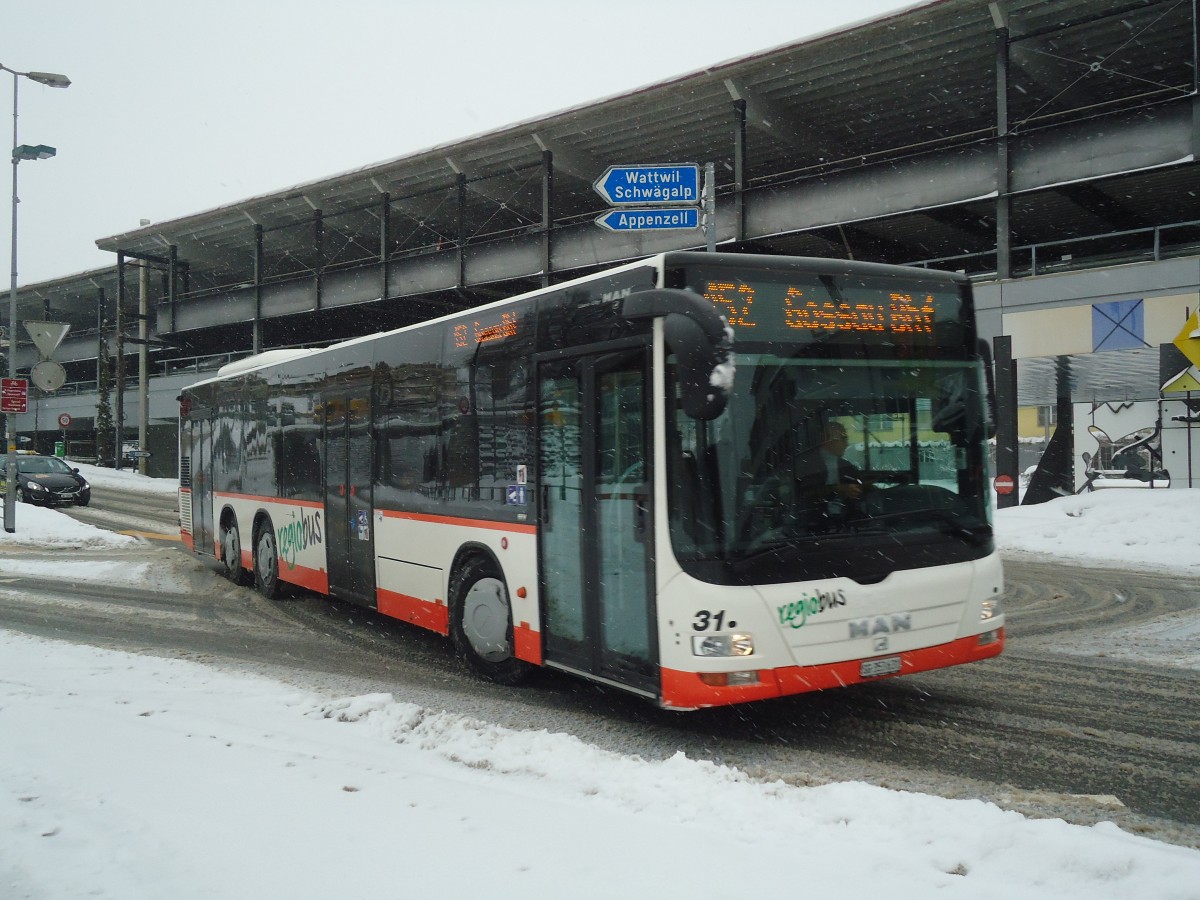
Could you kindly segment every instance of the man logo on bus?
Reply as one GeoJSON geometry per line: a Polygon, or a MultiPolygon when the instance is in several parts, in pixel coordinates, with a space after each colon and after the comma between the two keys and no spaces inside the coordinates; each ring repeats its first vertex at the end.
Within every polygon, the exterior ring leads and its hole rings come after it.
{"type": "Polygon", "coordinates": [[[912,630],[912,618],[910,613],[892,614],[890,617],[879,616],[873,619],[865,619],[849,622],[849,637],[852,639],[869,637],[881,634],[890,634],[912,630]]]}

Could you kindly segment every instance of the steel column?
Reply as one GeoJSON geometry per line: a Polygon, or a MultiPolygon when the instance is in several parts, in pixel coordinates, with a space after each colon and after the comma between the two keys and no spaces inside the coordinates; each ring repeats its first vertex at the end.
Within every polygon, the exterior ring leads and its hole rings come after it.
{"type": "Polygon", "coordinates": [[[124,308],[126,297],[125,271],[126,259],[124,252],[118,250],[117,257],[118,291],[116,310],[115,337],[116,341],[115,405],[114,428],[115,439],[114,460],[114,469],[120,470],[122,466],[124,435],[124,403],[125,371],[124,308]]]}
{"type": "Polygon", "coordinates": [[[993,339],[993,351],[995,360],[996,426],[996,475],[1008,475],[1012,480],[1014,491],[1010,494],[997,496],[997,508],[1006,508],[1018,505],[1019,497],[1015,487],[1019,482],[1017,403],[1017,366],[1012,354],[1012,337],[1001,335],[993,339]]]}
{"type": "Polygon", "coordinates": [[[97,330],[98,334],[96,367],[97,387],[97,394],[99,390],[102,360],[104,356],[103,347],[105,339],[104,333],[105,315],[106,295],[103,287],[97,287],[97,330]]]}
{"type": "Polygon", "coordinates": [[[1004,279],[1011,277],[1011,221],[1009,138],[1008,105],[1007,101],[1009,58],[1009,31],[1007,26],[997,23],[996,56],[996,187],[997,191],[996,210],[996,240],[997,278],[1004,279]]]}
{"type": "Polygon", "coordinates": [[[177,270],[178,262],[178,247],[173,244],[168,247],[168,265],[166,289],[170,314],[170,331],[173,335],[176,329],[177,321],[178,284],[177,270]]]}
{"type": "Polygon", "coordinates": [[[747,124],[746,117],[747,102],[743,99],[733,100],[734,120],[734,152],[733,156],[734,174],[734,194],[733,198],[734,216],[734,241],[740,243],[746,240],[744,194],[745,184],[747,124]]]}
{"type": "Polygon", "coordinates": [[[381,192],[380,199],[379,257],[380,263],[380,302],[386,300],[388,293],[389,269],[389,255],[392,239],[390,212],[390,194],[386,192],[381,192]]]}
{"type": "Polygon", "coordinates": [[[321,209],[314,209],[314,246],[316,254],[316,260],[314,276],[315,296],[315,310],[319,312],[322,308],[323,275],[325,265],[323,213],[321,209]]]}
{"type": "Polygon", "coordinates": [[[254,247],[254,316],[252,324],[252,350],[254,354],[262,353],[262,311],[264,263],[264,230],[262,225],[254,224],[254,231],[255,240],[254,247]]]}
{"type": "Polygon", "coordinates": [[[456,287],[463,290],[466,286],[465,267],[465,252],[467,239],[465,233],[465,211],[467,187],[467,177],[461,172],[456,174],[457,200],[456,248],[457,262],[457,270],[456,287]]]}
{"type": "Polygon", "coordinates": [[[1193,158],[1200,158],[1200,0],[1192,0],[1192,43],[1193,61],[1192,65],[1193,77],[1192,108],[1192,136],[1193,158]]]}
{"type": "Polygon", "coordinates": [[[553,223],[553,202],[554,180],[553,153],[549,150],[543,150],[542,157],[542,230],[541,253],[541,283],[543,287],[548,287],[551,283],[551,239],[553,223]]]}

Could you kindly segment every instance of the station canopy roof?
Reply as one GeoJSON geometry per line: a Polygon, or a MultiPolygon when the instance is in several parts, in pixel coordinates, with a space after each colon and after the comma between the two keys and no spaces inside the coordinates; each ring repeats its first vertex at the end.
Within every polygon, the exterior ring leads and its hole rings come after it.
{"type": "MultiPolygon", "coordinates": [[[[734,99],[747,101],[747,189],[828,176],[874,163],[995,137],[997,24],[1008,26],[1010,42],[1009,120],[1014,133],[1187,95],[1193,87],[1191,4],[1177,0],[940,0],[903,7],[895,12],[586,104],[322,179],[96,241],[100,249],[162,256],[170,244],[193,266],[233,272],[245,267],[253,248],[252,223],[285,231],[271,240],[295,240],[298,251],[312,236],[302,227],[319,208],[326,219],[344,214],[350,232],[357,213],[363,234],[379,229],[370,213],[384,191],[422,227],[453,236],[457,209],[446,198],[461,171],[469,181],[466,233],[483,234],[497,219],[533,227],[541,221],[540,163],[544,149],[554,153],[556,223],[593,217],[606,208],[590,185],[609,164],[715,162],[719,191],[732,189],[734,99]]],[[[1148,221],[1180,221],[1195,217],[1196,172],[1188,167],[1149,172],[1107,194],[1103,184],[1065,193],[1043,210],[1014,210],[1018,241],[1052,240],[1061,233],[1091,233],[1148,221]]],[[[858,224],[892,263],[933,258],[995,236],[990,201],[981,197],[977,219],[969,208],[953,215],[905,216],[858,224]]],[[[809,255],[836,254],[827,233],[775,236],[772,250],[809,255]]]]}
{"type": "MultiPolygon", "coordinates": [[[[370,248],[378,242],[380,198],[385,192],[409,228],[451,238],[459,232],[457,182],[467,179],[462,228],[468,237],[540,227],[543,152],[553,153],[555,225],[589,221],[608,207],[591,186],[609,164],[714,162],[720,201],[734,186],[734,100],[746,102],[745,189],[753,191],[833,181],[860,168],[996,139],[998,27],[1008,28],[1008,121],[1012,135],[1077,123],[1119,111],[1134,114],[1195,94],[1193,3],[1181,0],[939,0],[904,7],[887,14],[612,96],[314,181],[96,240],[101,250],[162,258],[173,245],[195,284],[240,285],[252,277],[256,224],[268,234],[274,251],[299,257],[311,251],[313,212],[319,209],[336,242],[370,248]]],[[[1196,220],[1200,170],[1190,158],[1176,164],[1129,172],[1013,196],[1011,229],[1014,246],[1196,220]]],[[[842,222],[780,234],[746,236],[767,252],[841,257],[852,243],[858,258],[907,263],[996,249],[995,197],[986,193],[950,207],[842,222]]],[[[96,326],[94,290],[117,296],[116,268],[98,270],[21,288],[22,319],[44,317],[73,322],[78,331],[96,326]]],[[[1038,382],[1052,385],[1052,368],[1038,382]]],[[[1154,378],[1148,357],[1144,377],[1154,378]]]]}

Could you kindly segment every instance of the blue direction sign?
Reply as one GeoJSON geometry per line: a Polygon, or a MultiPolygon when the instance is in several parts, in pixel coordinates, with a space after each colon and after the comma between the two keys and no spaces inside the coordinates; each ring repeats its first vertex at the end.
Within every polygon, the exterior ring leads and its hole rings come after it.
{"type": "Polygon", "coordinates": [[[657,207],[636,209],[614,209],[596,218],[595,223],[605,229],[616,232],[643,230],[694,229],[699,227],[699,211],[698,207],[666,208],[657,207]]]}
{"type": "Polygon", "coordinates": [[[701,198],[699,166],[695,164],[670,164],[666,165],[646,165],[610,166],[594,184],[594,189],[609,205],[657,205],[699,203],[701,198]]]}

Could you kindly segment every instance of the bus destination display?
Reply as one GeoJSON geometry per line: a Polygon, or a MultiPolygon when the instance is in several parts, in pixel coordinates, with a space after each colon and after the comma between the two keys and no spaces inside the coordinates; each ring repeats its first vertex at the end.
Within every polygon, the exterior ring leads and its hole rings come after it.
{"type": "Polygon", "coordinates": [[[921,286],[899,286],[894,282],[876,287],[859,279],[823,279],[810,282],[784,282],[714,277],[705,277],[693,283],[718,309],[736,333],[742,333],[746,339],[771,339],[806,340],[843,334],[861,339],[901,340],[906,343],[937,344],[938,323],[954,322],[958,318],[959,299],[956,293],[947,291],[932,292],[921,286]]]}

